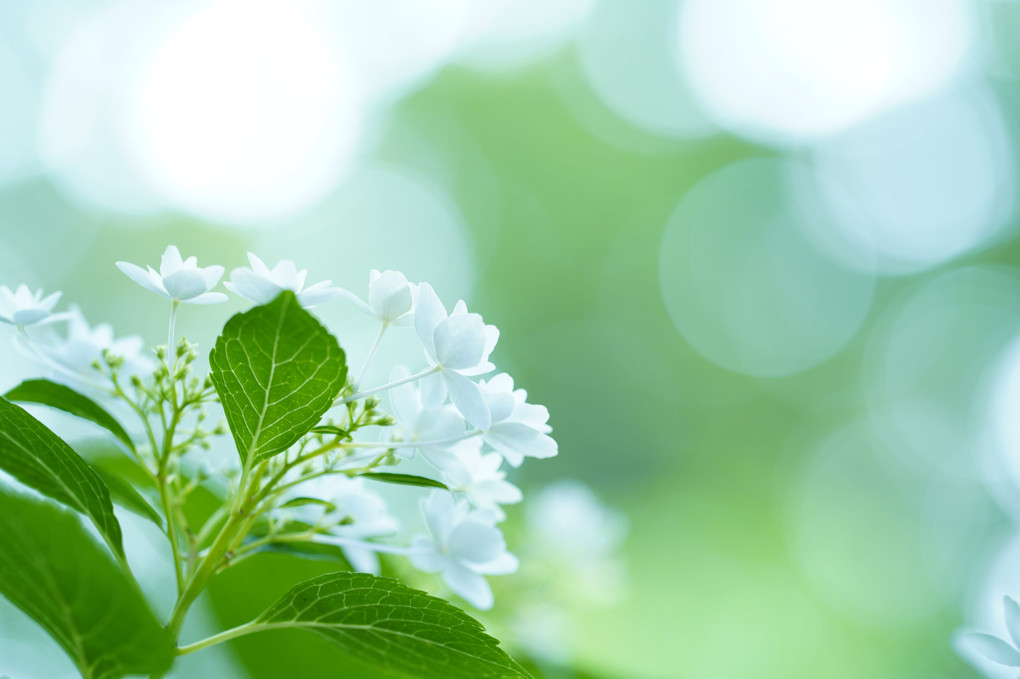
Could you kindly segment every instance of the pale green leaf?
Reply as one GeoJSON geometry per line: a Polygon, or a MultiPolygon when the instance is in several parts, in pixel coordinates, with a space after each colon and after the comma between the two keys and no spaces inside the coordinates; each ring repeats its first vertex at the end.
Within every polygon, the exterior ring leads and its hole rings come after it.
{"type": "Polygon", "coordinates": [[[367,472],[358,475],[366,478],[392,484],[439,488],[449,490],[445,483],[425,477],[414,475],[398,473],[372,472],[367,472]]]}
{"type": "Polygon", "coordinates": [[[67,386],[44,379],[32,379],[23,382],[6,393],[4,397],[13,402],[34,403],[58,409],[94,423],[108,430],[130,449],[134,451],[134,445],[129,435],[120,423],[102,407],[84,395],[67,386]]]}
{"type": "Polygon", "coordinates": [[[93,468],[106,484],[109,489],[112,501],[124,508],[151,521],[158,527],[163,528],[163,520],[159,513],[151,505],[129,482],[116,472],[101,465],[93,462],[93,468]]]}
{"type": "Polygon", "coordinates": [[[121,528],[113,512],[109,489],[97,473],[64,441],[24,410],[0,397],[0,468],[27,486],[80,512],[89,517],[114,551],[123,559],[121,528]]]}
{"type": "Polygon", "coordinates": [[[248,631],[288,628],[306,629],[323,637],[350,654],[389,670],[424,679],[518,679],[530,676],[500,648],[497,641],[485,633],[480,623],[446,601],[407,587],[394,580],[361,573],[342,572],[327,574],[299,584],[253,622],[248,631]]]}
{"type": "Polygon", "coordinates": [[[0,592],[44,628],[68,654],[84,677],[95,679],[113,679],[130,674],[162,673],[173,660],[173,641],[154,616],[138,589],[88,534],[74,515],[42,501],[16,494],[0,485],[0,592]]]}
{"type": "Polygon", "coordinates": [[[335,339],[317,320],[301,307],[293,293],[285,291],[272,302],[234,316],[227,323],[210,356],[211,376],[222,405],[242,462],[249,467],[290,447],[320,421],[344,385],[347,371],[344,353],[335,339]]]}

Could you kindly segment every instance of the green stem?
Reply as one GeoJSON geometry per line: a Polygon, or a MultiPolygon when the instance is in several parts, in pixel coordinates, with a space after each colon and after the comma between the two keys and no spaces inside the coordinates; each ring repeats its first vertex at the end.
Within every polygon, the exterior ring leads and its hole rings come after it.
{"type": "Polygon", "coordinates": [[[225,631],[189,645],[182,646],[177,649],[177,655],[186,655],[238,637],[260,631],[261,625],[253,621],[225,631]]]}

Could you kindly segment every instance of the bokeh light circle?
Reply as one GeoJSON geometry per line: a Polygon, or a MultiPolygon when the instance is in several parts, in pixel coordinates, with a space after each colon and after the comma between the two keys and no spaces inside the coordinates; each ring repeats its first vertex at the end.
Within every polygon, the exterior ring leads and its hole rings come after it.
{"type": "Polygon", "coordinates": [[[604,104],[631,124],[656,134],[672,137],[701,137],[716,130],[691,93],[689,85],[679,70],[672,55],[677,38],[676,15],[679,9],[678,0],[645,0],[639,3],[600,2],[579,32],[578,47],[580,63],[587,82],[604,104]]]}
{"type": "Polygon", "coordinates": [[[971,45],[973,20],[966,0],[827,0],[686,0],[681,7],[677,55],[697,95],[720,124],[739,134],[766,141],[788,142],[809,139],[848,127],[872,115],[938,89],[958,72],[971,45]]]}
{"type": "Polygon", "coordinates": [[[1009,134],[998,106],[989,93],[976,88],[953,90],[900,109],[819,143],[812,151],[813,164],[831,183],[815,183],[812,189],[838,213],[847,204],[835,198],[828,186],[836,185],[852,199],[855,218],[840,219],[828,237],[835,241],[832,250],[841,252],[847,262],[877,259],[883,272],[896,274],[911,273],[951,259],[988,243],[1007,227],[1014,208],[1016,171],[1010,151],[1009,134]]]}
{"type": "Polygon", "coordinates": [[[300,211],[320,199],[344,174],[356,147],[362,105],[357,85],[343,66],[329,35],[299,4],[280,1],[251,3],[224,0],[210,4],[191,7],[156,36],[152,54],[141,64],[130,103],[134,151],[152,183],[173,203],[206,218],[229,223],[264,221],[300,211]]]}
{"type": "Polygon", "coordinates": [[[761,377],[774,377],[795,374],[821,362],[838,352],[853,337],[871,306],[874,277],[836,265],[813,245],[811,229],[832,216],[786,198],[791,178],[808,170],[794,162],[775,159],[752,159],[730,165],[705,178],[685,196],[669,220],[661,245],[659,267],[661,292],[673,322],[687,341],[703,356],[729,370],[761,377]]]}

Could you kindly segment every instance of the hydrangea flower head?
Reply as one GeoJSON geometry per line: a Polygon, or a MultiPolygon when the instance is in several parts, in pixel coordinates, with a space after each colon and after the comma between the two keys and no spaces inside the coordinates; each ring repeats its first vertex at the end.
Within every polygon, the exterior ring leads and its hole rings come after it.
{"type": "Polygon", "coordinates": [[[62,292],[56,292],[44,297],[41,289],[33,293],[23,283],[13,292],[6,286],[0,286],[0,321],[9,324],[22,327],[61,320],[65,317],[61,314],[52,314],[53,309],[61,297],[62,292]]]}
{"type": "Polygon", "coordinates": [[[557,442],[548,435],[552,430],[547,423],[549,416],[548,410],[543,406],[526,403],[527,393],[522,389],[514,389],[513,379],[504,372],[487,381],[482,381],[480,385],[491,414],[491,424],[483,433],[483,438],[491,447],[500,452],[511,465],[520,467],[525,457],[548,458],[558,454],[557,442]]]}
{"type": "Polygon", "coordinates": [[[56,343],[47,345],[42,348],[49,357],[73,373],[86,374],[95,362],[100,360],[107,351],[123,359],[129,373],[139,373],[151,368],[142,352],[144,343],[140,336],[133,335],[115,339],[113,328],[105,323],[91,327],[78,307],[73,305],[68,314],[68,331],[65,339],[56,343]]]}
{"type": "Polygon", "coordinates": [[[164,252],[158,272],[150,266],[145,269],[131,263],[120,261],[116,263],[119,269],[137,283],[149,290],[176,302],[186,302],[196,304],[214,304],[227,301],[227,296],[222,293],[209,291],[218,283],[225,269],[218,265],[199,267],[195,256],[183,260],[177,246],[169,245],[164,252]]]}
{"type": "Polygon", "coordinates": [[[340,295],[340,289],[331,287],[331,281],[326,280],[304,288],[307,270],[298,270],[291,260],[282,260],[270,270],[259,257],[249,252],[247,257],[251,266],[234,269],[231,273],[231,280],[224,283],[225,287],[232,292],[257,304],[267,304],[272,301],[284,290],[290,290],[295,293],[302,307],[309,308],[340,295]]]}

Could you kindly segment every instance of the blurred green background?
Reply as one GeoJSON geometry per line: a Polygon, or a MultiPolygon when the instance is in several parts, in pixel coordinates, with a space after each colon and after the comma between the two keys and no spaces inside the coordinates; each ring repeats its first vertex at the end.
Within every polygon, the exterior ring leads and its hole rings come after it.
{"type": "MultiPolygon", "coordinates": [[[[92,320],[160,342],[167,312],[114,269],[116,259],[152,265],[169,242],[206,264],[241,266],[249,249],[271,264],[281,257],[361,294],[370,268],[392,268],[433,283],[445,301],[463,297],[503,334],[493,359],[551,411],[560,457],[526,465],[514,479],[528,492],[560,478],[580,479],[626,517],[630,532],[618,552],[627,572],[623,594],[612,606],[572,603],[562,664],[597,677],[931,679],[980,676],[954,649],[953,632],[962,627],[1002,632],[1000,596],[1020,594],[1020,417],[1020,277],[1016,206],[1020,3],[997,0],[641,0],[188,2],[159,7],[143,2],[0,1],[0,283],[59,289],[92,320]]],[[[245,638],[183,676],[376,676],[310,638],[280,634],[278,652],[260,637],[245,638]]],[[[250,562],[212,587],[206,628],[241,622],[299,579],[330,567],[273,556],[250,562]]],[[[14,677],[66,675],[52,647],[17,610],[0,603],[0,670],[14,677]]],[[[318,310],[353,356],[372,340],[349,324],[350,310],[338,302],[318,310]]],[[[187,335],[208,347],[228,311],[193,306],[181,322],[187,335]]],[[[0,351],[0,388],[32,372],[19,355],[0,351]]],[[[993,666],[976,660],[989,677],[1008,677],[993,666]]]]}

